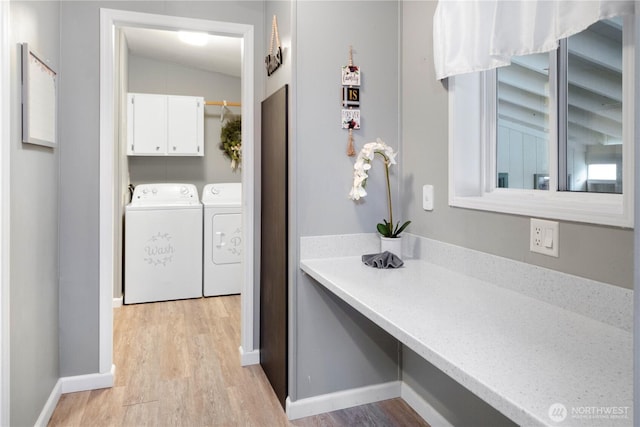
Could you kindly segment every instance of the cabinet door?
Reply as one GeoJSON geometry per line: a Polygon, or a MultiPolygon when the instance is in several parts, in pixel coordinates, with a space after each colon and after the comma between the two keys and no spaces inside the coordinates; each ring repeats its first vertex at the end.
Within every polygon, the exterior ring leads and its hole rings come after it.
{"type": "Polygon", "coordinates": [[[138,94],[133,93],[128,95],[128,130],[127,153],[130,155],[165,155],[167,145],[167,130],[165,126],[167,115],[166,95],[138,94]]]}
{"type": "Polygon", "coordinates": [[[204,156],[203,137],[203,131],[204,127],[203,118],[203,99],[198,97],[174,96],[168,96],[168,133],[167,154],[172,155],[191,155],[204,156]]]}

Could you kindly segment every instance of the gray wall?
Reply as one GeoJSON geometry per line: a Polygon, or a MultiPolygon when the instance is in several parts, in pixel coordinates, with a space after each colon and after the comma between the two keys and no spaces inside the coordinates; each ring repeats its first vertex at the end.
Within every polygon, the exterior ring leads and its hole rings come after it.
{"type": "MultiPolygon", "coordinates": [[[[195,184],[200,195],[205,184],[216,182],[241,182],[241,172],[239,168],[234,172],[230,167],[230,162],[219,148],[221,125],[221,107],[208,105],[205,109],[205,153],[204,157],[175,157],[129,156],[129,172],[130,180],[134,185],[155,182],[183,182],[195,184]]],[[[183,66],[179,64],[131,55],[129,59],[129,91],[133,92],[193,96],[202,96],[207,101],[217,101],[241,102],[241,82],[240,78],[183,66]]],[[[240,107],[229,107],[233,114],[225,113],[225,118],[240,114],[240,107]]]]}
{"type": "Polygon", "coordinates": [[[22,2],[12,1],[10,5],[11,39],[11,123],[10,160],[11,165],[10,202],[11,206],[10,217],[11,237],[10,270],[10,422],[12,426],[34,425],[59,376],[58,317],[58,190],[59,156],[65,144],[62,137],[56,149],[21,143],[20,50],[16,43],[26,42],[49,61],[54,69],[59,70],[60,47],[59,42],[59,4],[55,2],[22,2]]]}
{"type": "MultiPolygon", "coordinates": [[[[263,49],[263,3],[257,1],[230,2],[220,1],[212,2],[192,1],[167,2],[141,1],[134,2],[62,1],[61,6],[61,74],[66,77],[60,88],[60,127],[65,146],[60,159],[60,181],[62,189],[60,201],[60,366],[62,376],[97,373],[99,363],[99,189],[99,48],[100,8],[107,8],[251,24],[255,26],[255,62],[256,66],[255,91],[263,94],[262,62],[263,49]]],[[[258,113],[255,123],[259,135],[259,109],[255,108],[258,113]]]]}
{"type": "Polygon", "coordinates": [[[446,374],[425,360],[418,354],[403,346],[402,363],[403,372],[402,377],[403,381],[421,396],[442,416],[453,426],[468,426],[515,427],[516,424],[457,382],[453,380],[446,374]]]}
{"type": "MultiPolygon", "coordinates": [[[[341,128],[340,115],[341,66],[347,65],[349,45],[353,45],[354,63],[362,68],[361,105],[362,129],[354,132],[356,149],[379,136],[398,149],[399,65],[398,2],[363,2],[359,1],[337,2],[307,1],[296,3],[294,66],[295,104],[295,157],[296,203],[297,241],[301,236],[375,232],[375,225],[387,214],[383,163],[374,164],[368,187],[369,194],[362,203],[354,203],[347,196],[351,187],[354,159],[346,156],[347,132],[341,128]]],[[[295,287],[296,295],[292,314],[295,332],[292,348],[294,377],[291,381],[290,394],[292,400],[398,379],[398,358],[396,341],[351,309],[322,287],[298,270],[295,287]]],[[[393,169],[393,193],[398,194],[397,169],[393,169]]]]}
{"type": "Polygon", "coordinates": [[[560,222],[559,259],[529,252],[529,218],[448,207],[448,114],[447,91],[442,83],[435,80],[432,47],[432,18],[437,2],[408,1],[403,3],[404,11],[403,15],[402,112],[403,153],[401,158],[403,195],[402,204],[407,218],[413,221],[410,229],[412,233],[489,253],[632,289],[633,277],[633,230],[566,222],[560,222]],[[435,188],[435,203],[433,212],[422,211],[421,194],[423,184],[433,184],[435,188]]]}

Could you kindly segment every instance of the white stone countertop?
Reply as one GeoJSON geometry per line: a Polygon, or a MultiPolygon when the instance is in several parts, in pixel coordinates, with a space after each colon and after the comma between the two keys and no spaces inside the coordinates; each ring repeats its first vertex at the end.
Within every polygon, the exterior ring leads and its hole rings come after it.
{"type": "Polygon", "coordinates": [[[505,288],[420,260],[405,260],[404,268],[384,270],[364,266],[359,255],[300,260],[302,270],[397,339],[501,412],[519,425],[606,426],[632,426],[633,406],[632,333],[505,288]],[[548,412],[553,404],[562,404],[569,411],[566,419],[559,423],[554,422],[548,412]],[[617,412],[616,416],[600,414],[603,410],[617,412]]]}

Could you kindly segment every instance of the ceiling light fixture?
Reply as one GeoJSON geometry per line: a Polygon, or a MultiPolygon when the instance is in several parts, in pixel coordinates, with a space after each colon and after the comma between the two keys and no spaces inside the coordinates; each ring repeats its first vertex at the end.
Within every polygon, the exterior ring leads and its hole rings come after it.
{"type": "Polygon", "coordinates": [[[209,39],[209,34],[196,32],[179,31],[178,34],[179,39],[184,43],[196,46],[203,46],[207,44],[209,39]]]}

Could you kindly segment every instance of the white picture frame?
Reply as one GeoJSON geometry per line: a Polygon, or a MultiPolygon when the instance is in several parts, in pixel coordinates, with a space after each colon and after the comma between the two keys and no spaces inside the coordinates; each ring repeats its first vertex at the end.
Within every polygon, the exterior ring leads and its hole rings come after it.
{"type": "Polygon", "coordinates": [[[27,43],[22,43],[22,142],[51,147],[57,146],[57,73],[45,59],[31,49],[27,43]]]}

